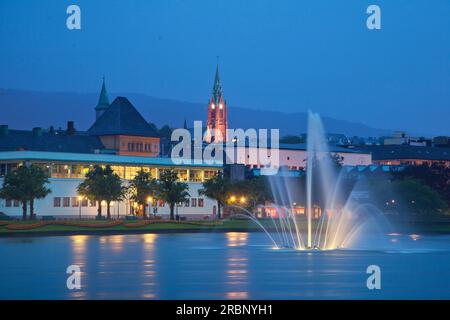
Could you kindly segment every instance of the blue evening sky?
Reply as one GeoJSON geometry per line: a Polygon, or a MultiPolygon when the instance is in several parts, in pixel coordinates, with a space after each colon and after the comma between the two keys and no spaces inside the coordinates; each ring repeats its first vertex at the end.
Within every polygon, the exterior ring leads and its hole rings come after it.
{"type": "Polygon", "coordinates": [[[102,75],[106,75],[109,92],[133,92],[194,102],[206,102],[210,95],[217,55],[219,54],[224,91],[229,105],[294,112],[311,109],[332,117],[365,123],[374,127],[449,134],[450,104],[450,1],[446,0],[275,0],[140,0],[129,1],[107,0],[0,0],[0,88],[28,89],[46,91],[94,92],[99,90],[102,75]],[[366,27],[366,9],[369,4],[379,4],[382,10],[382,31],[369,31],[366,27]],[[66,27],[66,9],[71,3],[81,6],[82,31],[69,31],[66,27]]]}

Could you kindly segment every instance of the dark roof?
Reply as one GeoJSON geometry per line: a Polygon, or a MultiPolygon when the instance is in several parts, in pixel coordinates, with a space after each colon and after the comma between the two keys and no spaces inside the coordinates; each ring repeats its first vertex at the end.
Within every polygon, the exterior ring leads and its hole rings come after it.
{"type": "Polygon", "coordinates": [[[117,97],[112,103],[91,127],[88,131],[90,135],[94,135],[98,136],[105,135],[120,135],[142,136],[157,137],[158,135],[152,127],[147,122],[130,102],[126,97],[117,97]]]}
{"type": "Polygon", "coordinates": [[[0,151],[10,151],[23,150],[38,151],[61,152],[88,153],[92,153],[96,150],[104,149],[103,145],[98,137],[78,134],[68,135],[64,132],[54,132],[56,133],[43,132],[37,133],[32,131],[18,130],[8,130],[8,133],[0,133],[0,151]]]}
{"type": "Polygon", "coordinates": [[[429,160],[446,161],[450,160],[450,149],[446,148],[426,147],[419,146],[401,145],[382,145],[380,146],[368,146],[364,147],[364,150],[371,152],[373,160],[383,160],[406,159],[429,160]]]}

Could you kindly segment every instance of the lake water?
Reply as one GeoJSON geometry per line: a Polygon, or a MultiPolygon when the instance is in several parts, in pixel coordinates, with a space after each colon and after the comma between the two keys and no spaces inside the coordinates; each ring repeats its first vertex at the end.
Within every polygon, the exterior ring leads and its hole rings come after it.
{"type": "Polygon", "coordinates": [[[450,236],[430,236],[392,235],[388,236],[393,247],[380,250],[342,250],[311,252],[288,250],[274,250],[266,236],[261,233],[232,233],[165,234],[4,238],[0,239],[0,299],[450,299],[450,236]],[[69,265],[78,265],[81,269],[81,290],[68,290],[66,284],[67,276],[66,269],[69,265]],[[366,284],[367,276],[366,270],[369,265],[378,265],[381,269],[381,290],[368,290],[366,284]]]}

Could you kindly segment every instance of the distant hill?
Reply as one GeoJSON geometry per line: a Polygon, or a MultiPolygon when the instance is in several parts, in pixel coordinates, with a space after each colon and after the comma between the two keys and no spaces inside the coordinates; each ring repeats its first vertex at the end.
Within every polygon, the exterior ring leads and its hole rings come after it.
{"type": "MultiPolygon", "coordinates": [[[[47,128],[52,125],[56,128],[60,127],[64,128],[68,120],[74,121],[77,130],[87,130],[95,119],[94,107],[97,105],[98,93],[83,94],[63,92],[59,93],[53,92],[42,92],[18,90],[0,89],[0,124],[6,124],[15,129],[29,129],[33,127],[42,127],[47,128]]],[[[110,94],[111,102],[118,95],[126,96],[148,121],[160,126],[164,124],[168,124],[173,127],[182,127],[186,117],[189,127],[195,119],[206,121],[206,104],[188,102],[158,98],[141,94],[128,93],[110,94]]],[[[306,122],[307,116],[306,112],[286,113],[276,111],[256,110],[230,105],[229,110],[229,126],[235,128],[280,128],[281,135],[292,134],[300,134],[306,132],[306,122]]],[[[389,131],[369,127],[363,124],[334,119],[324,116],[323,120],[327,132],[363,136],[377,136],[389,134],[389,131]]]]}

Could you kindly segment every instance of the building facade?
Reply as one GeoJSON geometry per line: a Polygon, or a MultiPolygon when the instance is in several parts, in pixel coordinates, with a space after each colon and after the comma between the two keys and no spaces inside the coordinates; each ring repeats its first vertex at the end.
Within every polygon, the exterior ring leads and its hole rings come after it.
{"type": "MultiPolygon", "coordinates": [[[[274,161],[278,162],[278,167],[282,168],[286,168],[290,170],[301,170],[305,168],[307,163],[307,149],[306,144],[280,144],[278,150],[278,158],[276,161],[275,158],[274,150],[260,147],[236,147],[235,159],[236,163],[245,165],[250,168],[259,169],[264,167],[264,161],[261,160],[260,155],[268,155],[270,161],[274,161]]],[[[372,157],[370,152],[363,151],[359,151],[342,147],[330,146],[328,152],[318,152],[317,155],[320,158],[330,153],[339,156],[342,162],[342,165],[349,166],[367,166],[372,164],[372,157]]]]}
{"type": "Polygon", "coordinates": [[[374,164],[385,165],[419,165],[426,164],[430,165],[434,163],[442,163],[450,167],[450,148],[442,147],[429,147],[405,145],[384,145],[380,146],[367,146],[362,151],[371,153],[374,164]]]}
{"type": "MultiPolygon", "coordinates": [[[[199,195],[199,191],[202,187],[202,183],[216,174],[223,167],[217,166],[194,165],[190,166],[175,166],[169,158],[129,156],[118,155],[73,153],[30,151],[9,151],[0,153],[0,185],[2,184],[4,175],[18,166],[27,163],[39,166],[48,173],[50,183],[49,188],[53,191],[46,198],[35,202],[35,210],[38,216],[79,217],[95,217],[97,213],[96,204],[85,199],[79,199],[77,192],[77,187],[84,179],[86,173],[95,165],[110,165],[114,172],[119,175],[125,186],[141,169],[151,173],[154,178],[158,179],[161,171],[170,168],[178,172],[179,180],[188,184],[190,197],[187,202],[177,204],[176,208],[178,215],[190,218],[198,218],[211,217],[216,211],[216,201],[199,195]]],[[[113,203],[112,215],[122,217],[133,213],[135,205],[133,201],[126,199],[120,202],[113,203]]],[[[22,212],[18,202],[0,199],[0,211],[11,216],[21,216],[22,212]]],[[[161,201],[154,201],[147,206],[148,212],[164,217],[169,215],[169,206],[161,201]]]]}

